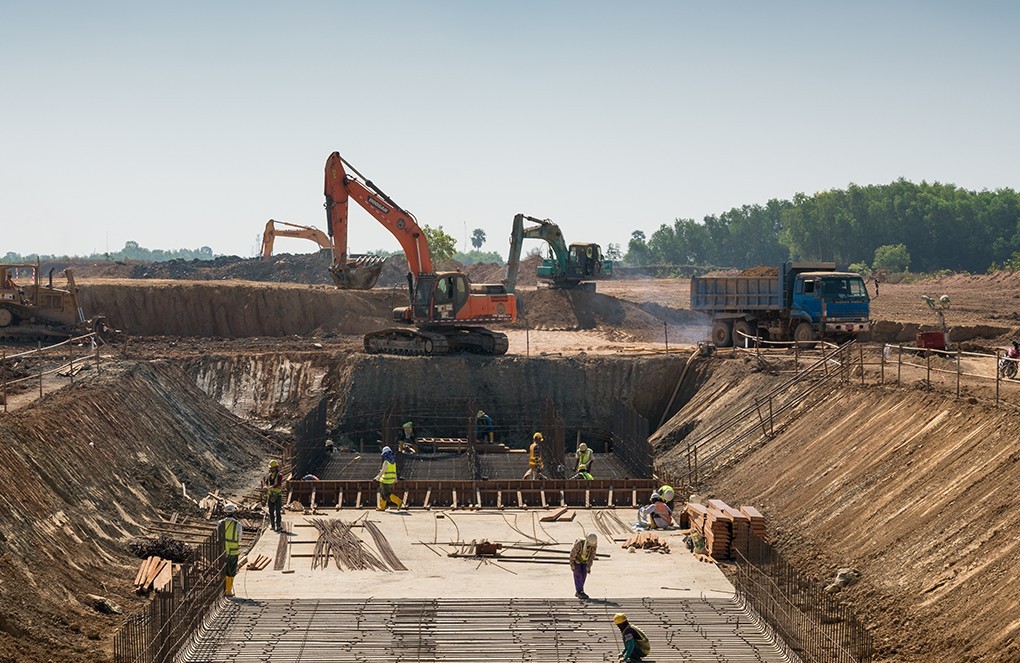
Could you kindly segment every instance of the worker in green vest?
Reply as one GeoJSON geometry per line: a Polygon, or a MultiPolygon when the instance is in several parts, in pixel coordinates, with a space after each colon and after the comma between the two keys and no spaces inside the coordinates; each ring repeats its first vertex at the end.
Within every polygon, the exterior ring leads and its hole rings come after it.
{"type": "Polygon", "coordinates": [[[581,478],[587,480],[592,480],[592,469],[594,452],[584,443],[580,443],[575,453],[576,465],[575,469],[576,473],[575,478],[581,478]]]}
{"type": "Polygon", "coordinates": [[[402,500],[393,491],[397,477],[397,468],[395,460],[395,456],[389,446],[382,448],[382,465],[379,472],[374,480],[379,482],[378,499],[377,511],[385,511],[391,502],[399,509],[402,505],[402,500]]]}
{"type": "Polygon", "coordinates": [[[231,503],[226,503],[223,508],[224,518],[220,520],[218,526],[224,542],[225,564],[225,596],[234,597],[233,584],[238,568],[238,563],[242,531],[242,527],[239,521],[233,517],[236,512],[236,506],[231,503]]]}
{"type": "Polygon", "coordinates": [[[613,623],[620,629],[623,639],[623,650],[620,656],[622,662],[638,661],[646,657],[650,652],[650,643],[646,635],[639,629],[629,623],[627,616],[623,613],[615,613],[613,623]]]}
{"type": "Polygon", "coordinates": [[[275,460],[271,460],[269,464],[269,472],[263,479],[263,489],[266,490],[266,496],[269,514],[269,518],[271,526],[274,531],[278,531],[282,530],[282,476],[279,470],[279,463],[275,460]]]}

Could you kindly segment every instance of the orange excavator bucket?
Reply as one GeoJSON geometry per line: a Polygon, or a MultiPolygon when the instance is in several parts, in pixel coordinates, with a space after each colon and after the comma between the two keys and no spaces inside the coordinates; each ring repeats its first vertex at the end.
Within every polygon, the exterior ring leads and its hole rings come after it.
{"type": "Polygon", "coordinates": [[[342,264],[338,262],[333,264],[329,269],[330,274],[336,286],[342,289],[365,290],[371,289],[379,279],[385,258],[380,256],[355,254],[349,256],[346,262],[342,264]]]}

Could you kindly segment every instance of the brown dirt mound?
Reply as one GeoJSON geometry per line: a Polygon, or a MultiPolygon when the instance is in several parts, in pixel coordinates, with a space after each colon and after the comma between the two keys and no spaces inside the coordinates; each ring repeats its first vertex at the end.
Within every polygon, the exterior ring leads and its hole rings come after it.
{"type": "Polygon", "coordinates": [[[756,276],[761,277],[774,276],[778,276],[778,268],[774,266],[761,265],[743,270],[740,274],[742,276],[756,276]]]}

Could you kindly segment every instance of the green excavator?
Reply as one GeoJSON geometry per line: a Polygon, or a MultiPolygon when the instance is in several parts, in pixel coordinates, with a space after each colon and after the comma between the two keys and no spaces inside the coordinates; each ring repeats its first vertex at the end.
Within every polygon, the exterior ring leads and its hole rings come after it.
{"type": "Polygon", "coordinates": [[[575,243],[568,246],[559,227],[549,219],[538,219],[520,213],[514,216],[505,283],[508,292],[514,292],[519,272],[522,247],[524,239],[538,239],[546,242],[550,248],[550,257],[544,259],[535,272],[540,283],[552,288],[580,288],[595,291],[595,281],[610,279],[613,273],[613,262],[604,258],[600,246],[593,243],[575,243]],[[525,226],[525,220],[536,225],[525,226]]]}

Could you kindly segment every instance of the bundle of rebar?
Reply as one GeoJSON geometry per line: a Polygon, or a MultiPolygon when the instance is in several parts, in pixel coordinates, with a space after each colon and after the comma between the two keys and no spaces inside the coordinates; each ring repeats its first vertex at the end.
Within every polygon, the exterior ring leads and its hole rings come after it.
{"type": "Polygon", "coordinates": [[[376,570],[390,572],[389,568],[371,552],[359,538],[351,531],[353,523],[347,523],[340,519],[328,519],[320,518],[309,521],[320,531],[313,553],[312,569],[328,567],[330,556],[334,559],[336,566],[339,570],[376,570]]]}

